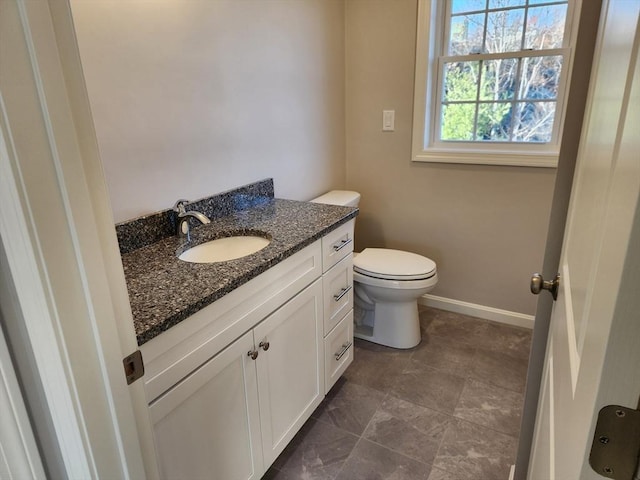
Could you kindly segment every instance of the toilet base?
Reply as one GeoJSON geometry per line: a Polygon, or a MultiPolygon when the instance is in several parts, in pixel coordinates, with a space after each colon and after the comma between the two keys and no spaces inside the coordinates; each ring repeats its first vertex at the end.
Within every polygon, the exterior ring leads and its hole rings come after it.
{"type": "Polygon", "coordinates": [[[375,302],[375,309],[369,310],[355,305],[355,318],[359,320],[354,325],[354,337],[394,348],[403,349],[413,348],[420,343],[421,337],[417,301],[411,302],[375,302]]]}

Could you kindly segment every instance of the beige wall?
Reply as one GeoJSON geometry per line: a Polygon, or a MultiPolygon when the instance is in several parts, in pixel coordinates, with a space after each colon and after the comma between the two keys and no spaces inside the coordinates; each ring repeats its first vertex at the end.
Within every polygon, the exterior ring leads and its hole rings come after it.
{"type": "Polygon", "coordinates": [[[357,226],[358,249],[370,246],[403,248],[427,255],[438,262],[440,281],[434,295],[530,314],[535,310],[535,298],[528,293],[528,277],[541,266],[555,171],[546,169],[411,163],[410,155],[417,0],[215,0],[165,1],[71,0],[98,139],[116,222],[171,206],[177,198],[198,198],[266,177],[274,177],[277,196],[304,200],[331,188],[348,187],[364,194],[357,226]],[[381,110],[396,109],[396,132],[381,132],[381,110]]]}
{"type": "Polygon", "coordinates": [[[411,133],[417,0],[346,0],[347,187],[362,192],[361,213],[356,224],[357,249],[372,246],[406,249],[432,257],[438,264],[439,284],[432,293],[439,296],[527,314],[534,314],[536,299],[528,290],[530,274],[541,268],[555,174],[555,169],[411,163],[411,133]],[[396,132],[381,132],[382,109],[394,109],[396,113],[396,132]]]}
{"type": "Polygon", "coordinates": [[[177,1],[71,0],[74,19],[102,159],[116,222],[172,206],[178,198],[196,199],[260,179],[273,176],[278,197],[304,200],[329,189],[345,186],[344,99],[344,4],[342,0],[201,0],[177,1]]]}

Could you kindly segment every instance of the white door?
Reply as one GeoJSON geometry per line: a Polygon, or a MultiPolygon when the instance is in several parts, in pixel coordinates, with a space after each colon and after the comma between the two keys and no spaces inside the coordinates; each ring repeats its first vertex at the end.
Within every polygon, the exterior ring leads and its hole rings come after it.
{"type": "MultiPolygon", "coordinates": [[[[11,288],[3,288],[2,302],[9,298],[13,312],[5,321],[7,339],[15,353],[16,369],[20,374],[43,461],[51,478],[157,478],[157,471],[150,423],[142,381],[127,385],[121,360],[137,348],[122,268],[81,70],[68,1],[0,0],[0,206],[0,244],[7,262],[0,261],[0,276],[11,288]]],[[[8,456],[10,464],[19,459],[14,449],[3,449],[0,456],[8,456]]],[[[1,415],[19,418],[1,402],[1,415]]]]}
{"type": "Polygon", "coordinates": [[[192,479],[207,478],[225,480],[258,480],[264,473],[261,448],[257,382],[255,363],[246,354],[254,348],[253,332],[249,331],[151,404],[150,409],[156,437],[157,456],[162,479],[192,479]]]}
{"type": "Polygon", "coordinates": [[[260,415],[264,462],[266,466],[270,466],[324,398],[324,369],[322,323],[322,281],[317,280],[254,328],[254,340],[259,352],[256,363],[257,368],[260,415]]]}
{"type": "Polygon", "coordinates": [[[615,404],[637,409],[640,392],[640,322],[638,318],[640,222],[638,217],[640,182],[640,65],[638,54],[640,31],[638,25],[640,4],[637,0],[604,0],[585,121],[578,157],[559,271],[561,278],[558,296],[552,315],[528,478],[532,480],[578,480],[604,478],[590,468],[588,461],[597,412],[606,404],[615,404]]]}

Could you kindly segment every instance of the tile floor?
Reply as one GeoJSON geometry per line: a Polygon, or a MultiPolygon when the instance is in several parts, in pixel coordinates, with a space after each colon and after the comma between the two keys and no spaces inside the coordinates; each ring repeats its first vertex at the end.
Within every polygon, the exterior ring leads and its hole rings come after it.
{"type": "Polygon", "coordinates": [[[515,458],[531,336],[530,330],[507,326],[463,315],[421,306],[422,343],[412,350],[395,350],[356,339],[354,362],[267,473],[262,480],[419,480],[506,480],[515,458]]]}

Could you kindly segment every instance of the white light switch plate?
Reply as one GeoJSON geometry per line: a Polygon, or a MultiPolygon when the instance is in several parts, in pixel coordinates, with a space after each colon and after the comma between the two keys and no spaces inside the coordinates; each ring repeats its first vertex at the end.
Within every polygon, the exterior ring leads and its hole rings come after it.
{"type": "Polygon", "coordinates": [[[395,117],[395,110],[383,110],[383,125],[382,130],[385,131],[394,131],[395,117]]]}

